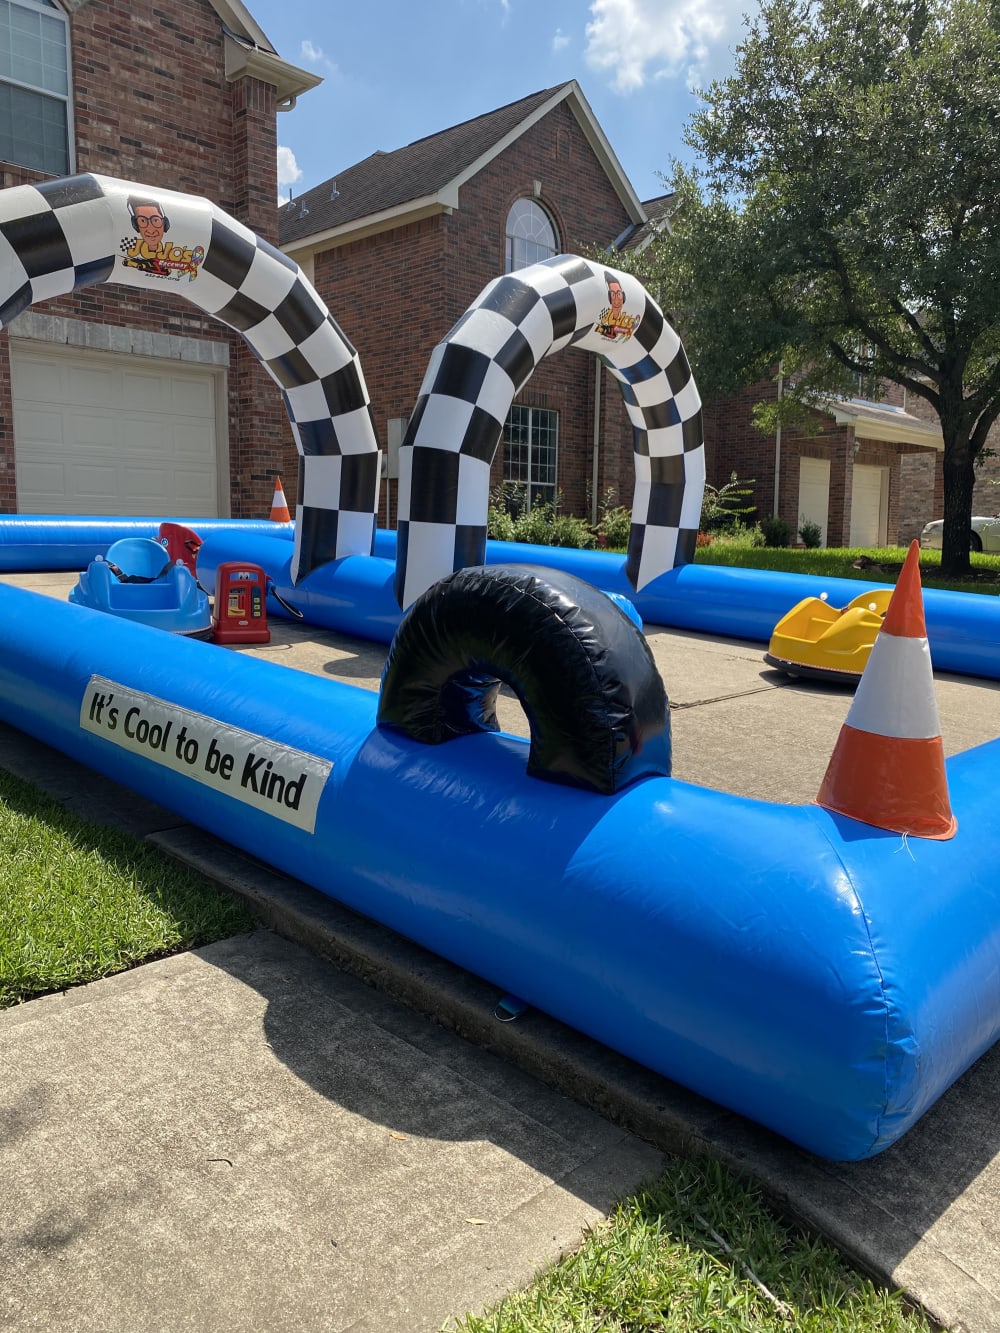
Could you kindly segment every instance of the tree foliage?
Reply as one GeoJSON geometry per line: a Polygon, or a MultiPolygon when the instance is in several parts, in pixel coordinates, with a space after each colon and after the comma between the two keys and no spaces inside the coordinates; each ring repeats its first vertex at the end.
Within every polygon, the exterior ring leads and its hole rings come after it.
{"type": "Polygon", "coordinates": [[[893,381],[927,402],[940,419],[944,442],[945,532],[942,566],[952,575],[968,568],[968,535],[975,462],[1000,411],[1000,0],[765,0],[738,50],[734,76],[709,86],[685,133],[698,165],[673,168],[677,197],[672,228],[631,264],[682,327],[703,397],[710,398],[762,378],[782,362],[789,402],[807,405],[865,382],[893,381]]]}

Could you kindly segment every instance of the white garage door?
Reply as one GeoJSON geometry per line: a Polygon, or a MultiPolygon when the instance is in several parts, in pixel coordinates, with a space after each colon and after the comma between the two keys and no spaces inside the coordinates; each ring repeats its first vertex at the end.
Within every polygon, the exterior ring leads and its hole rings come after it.
{"type": "Polygon", "coordinates": [[[223,390],[220,373],[209,367],[164,362],[121,353],[97,352],[12,338],[11,364],[18,506],[21,513],[193,516],[210,517],[228,513],[228,494],[224,510],[220,506],[219,398],[223,390]]]}
{"type": "Polygon", "coordinates": [[[800,457],[799,491],[799,525],[808,522],[816,523],[820,529],[822,547],[827,545],[827,524],[829,508],[830,474],[830,460],[805,457],[800,457]]]}
{"type": "Polygon", "coordinates": [[[879,547],[886,545],[888,470],[880,467],[854,465],[853,472],[850,541],[852,547],[879,547]]]}

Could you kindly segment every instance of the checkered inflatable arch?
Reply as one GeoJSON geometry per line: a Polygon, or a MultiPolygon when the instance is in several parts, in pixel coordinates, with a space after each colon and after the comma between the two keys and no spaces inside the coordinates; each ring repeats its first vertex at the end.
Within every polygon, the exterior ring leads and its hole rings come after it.
{"type": "Polygon", "coordinates": [[[180,295],[243,335],[250,348],[281,387],[301,459],[292,576],[295,583],[324,562],[346,555],[371,553],[377,508],[380,457],[365,383],[356,352],[294,261],[204,198],[88,174],[0,190],[0,328],[33,303],[107,281],[180,295]]]}
{"type": "Polygon", "coordinates": [[[399,536],[395,590],[401,608],[409,607],[431,584],[461,568],[484,563],[490,468],[511,403],[541,359],[570,345],[594,351],[620,383],[633,430],[636,480],[626,572],[637,591],[668,569],[692,560],[704,490],[705,470],[700,399],[680,340],[651,296],[634,277],[577,256],[561,255],[492,281],[433,352],[400,453],[399,536]]]}

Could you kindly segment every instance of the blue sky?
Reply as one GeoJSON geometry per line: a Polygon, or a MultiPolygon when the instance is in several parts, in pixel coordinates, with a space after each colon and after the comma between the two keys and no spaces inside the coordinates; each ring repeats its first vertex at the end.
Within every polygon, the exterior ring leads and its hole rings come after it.
{"type": "Polygon", "coordinates": [[[422,0],[248,0],[248,7],[282,58],[322,76],[324,83],[301,98],[294,110],[278,115],[280,197],[304,192],[379,149],[389,151],[542,89],[575,77],[640,199],[653,198],[666,190],[657,173],[669,174],[672,158],[691,159],[682,141],[683,126],[698,105],[693,89],[732,72],[734,50],[744,32],[742,17],[752,6],[744,0],[422,0]]]}

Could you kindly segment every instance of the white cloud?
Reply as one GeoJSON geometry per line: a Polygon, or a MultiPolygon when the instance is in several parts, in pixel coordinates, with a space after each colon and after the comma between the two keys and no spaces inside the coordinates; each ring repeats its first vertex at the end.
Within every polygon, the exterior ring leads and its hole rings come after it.
{"type": "Polygon", "coordinates": [[[285,203],[288,199],[288,187],[297,183],[303,176],[303,172],[298,166],[293,152],[289,147],[279,145],[277,149],[277,178],[279,203],[285,203]]]}
{"type": "Polygon", "coordinates": [[[743,0],[631,0],[591,0],[591,20],[586,27],[587,43],[586,60],[594,70],[613,73],[612,86],[618,93],[632,93],[652,80],[682,76],[689,86],[699,83],[731,66],[731,50],[742,31],[743,0]]]}
{"type": "Polygon", "coordinates": [[[328,58],[322,48],[316,45],[309,39],[303,39],[300,49],[301,58],[309,64],[322,66],[335,72],[337,67],[333,61],[328,58]]]}
{"type": "Polygon", "coordinates": [[[570,37],[564,34],[561,29],[557,29],[552,40],[552,48],[553,52],[558,52],[566,48],[570,43],[570,37]]]}

